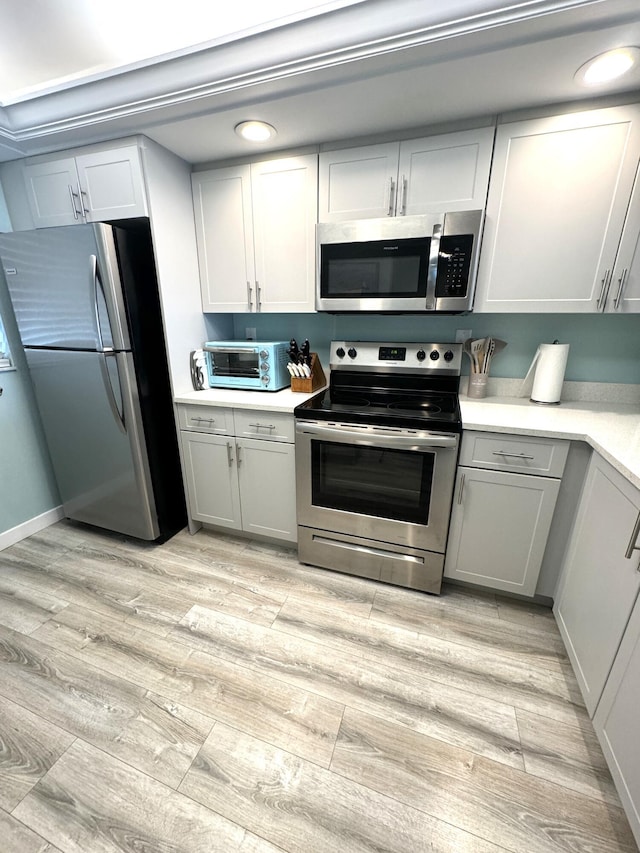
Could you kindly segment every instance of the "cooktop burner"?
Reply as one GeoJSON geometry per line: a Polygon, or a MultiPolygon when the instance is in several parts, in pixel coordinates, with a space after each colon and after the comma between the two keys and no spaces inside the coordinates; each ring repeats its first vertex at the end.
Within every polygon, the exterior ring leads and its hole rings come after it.
{"type": "Polygon", "coordinates": [[[462,431],[458,394],[462,347],[458,344],[384,344],[361,342],[333,342],[329,388],[295,408],[294,414],[298,419],[331,421],[456,432],[462,431]]]}

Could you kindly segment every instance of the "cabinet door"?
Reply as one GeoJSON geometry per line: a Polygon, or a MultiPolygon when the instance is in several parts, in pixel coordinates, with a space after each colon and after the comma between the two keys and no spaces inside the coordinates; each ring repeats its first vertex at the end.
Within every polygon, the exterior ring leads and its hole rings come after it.
{"type": "Polygon", "coordinates": [[[309,155],[261,163],[251,165],[251,186],[253,209],[257,310],[265,312],[315,312],[315,228],[317,221],[317,155],[309,155]]]}
{"type": "Polygon", "coordinates": [[[594,718],[594,726],[621,800],[637,843],[640,845],[640,740],[637,735],[640,703],[640,602],[637,602],[629,622],[594,718]]]}
{"type": "Polygon", "coordinates": [[[255,277],[250,165],[192,173],[192,183],[203,312],[217,311],[243,313],[255,310],[254,281],[255,277]]]}
{"type": "Polygon", "coordinates": [[[595,312],[604,308],[640,152],[640,106],[635,105],[502,125],[497,131],[476,297],[476,310],[496,312],[595,312]]]}
{"type": "Polygon", "coordinates": [[[440,135],[423,139],[403,141],[400,145],[397,215],[477,209],[485,209],[494,134],[494,128],[484,128],[477,130],[440,135]]]}
{"type": "Polygon", "coordinates": [[[525,595],[534,594],[560,485],[559,480],[536,476],[508,473],[464,467],[460,467],[458,472],[450,532],[446,555],[444,576],[500,590],[505,590],[525,595]]]}
{"type": "Polygon", "coordinates": [[[77,156],[76,160],[82,204],[87,221],[102,221],[147,216],[147,211],[144,182],[140,162],[140,156],[137,146],[133,145],[117,149],[90,153],[77,156]]]}
{"type": "Polygon", "coordinates": [[[326,152],[319,155],[319,222],[329,222],[368,218],[378,218],[394,214],[397,190],[399,144],[395,142],[345,150],[326,152]]]}
{"type": "Polygon", "coordinates": [[[639,171],[626,219],[607,302],[606,310],[615,313],[640,313],[640,169],[639,171]]]}
{"type": "Polygon", "coordinates": [[[562,575],[554,612],[589,712],[593,714],[610,670],[640,586],[637,550],[625,557],[640,509],[640,494],[629,482],[598,456],[594,455],[591,461],[562,575]]]}
{"type": "Polygon", "coordinates": [[[187,487],[190,517],[199,521],[232,529],[241,529],[240,501],[237,475],[235,442],[232,437],[228,437],[182,431],[181,437],[187,487]]]}
{"type": "Polygon", "coordinates": [[[249,532],[290,541],[297,541],[295,470],[295,448],[293,444],[266,441],[255,439],[237,439],[237,446],[243,529],[249,532]]]}
{"type": "Polygon", "coordinates": [[[24,174],[27,195],[33,218],[35,228],[79,224],[85,221],[83,217],[78,185],[78,178],[74,158],[66,158],[43,163],[33,164],[24,166],[24,174]]]}

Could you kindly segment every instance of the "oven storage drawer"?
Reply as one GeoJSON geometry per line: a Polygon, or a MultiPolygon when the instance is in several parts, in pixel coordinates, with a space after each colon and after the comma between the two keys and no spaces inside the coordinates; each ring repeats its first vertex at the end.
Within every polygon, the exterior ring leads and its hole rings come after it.
{"type": "Polygon", "coordinates": [[[463,466],[476,467],[501,471],[515,471],[527,474],[561,478],[564,470],[570,443],[565,440],[472,431],[464,431],[459,464],[463,466]]]}
{"type": "Polygon", "coordinates": [[[179,405],[178,408],[180,429],[222,435],[234,435],[233,409],[206,405],[179,405]]]}
{"type": "Polygon", "coordinates": [[[298,557],[301,562],[371,579],[433,593],[439,593],[442,579],[444,555],[399,545],[369,540],[359,537],[300,526],[298,530],[298,557]]]}
{"type": "Polygon", "coordinates": [[[253,438],[290,443],[294,443],[295,435],[295,424],[293,416],[289,413],[265,411],[259,413],[254,410],[248,410],[234,409],[235,433],[236,437],[253,438]]]}

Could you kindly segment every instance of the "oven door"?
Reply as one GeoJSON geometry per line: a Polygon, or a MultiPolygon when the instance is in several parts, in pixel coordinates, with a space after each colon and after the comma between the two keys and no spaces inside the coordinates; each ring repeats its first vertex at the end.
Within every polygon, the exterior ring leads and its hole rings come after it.
{"type": "Polygon", "coordinates": [[[299,421],[296,426],[296,463],[298,523],[304,526],[432,551],[444,553],[446,543],[458,453],[459,437],[455,434],[331,423],[299,421]]]}
{"type": "Polygon", "coordinates": [[[218,347],[211,346],[205,347],[210,385],[212,387],[245,388],[243,389],[260,388],[261,384],[260,357],[260,347],[218,347]]]}

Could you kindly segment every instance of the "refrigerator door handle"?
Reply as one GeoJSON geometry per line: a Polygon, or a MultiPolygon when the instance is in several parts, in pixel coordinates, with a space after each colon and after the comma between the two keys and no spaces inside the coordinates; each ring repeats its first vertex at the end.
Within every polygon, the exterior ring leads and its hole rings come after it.
{"type": "Polygon", "coordinates": [[[104,300],[110,327],[109,332],[114,350],[130,350],[131,346],[123,288],[113,227],[104,223],[96,223],[92,225],[96,242],[98,279],[104,300]]]}
{"type": "Polygon", "coordinates": [[[105,347],[100,319],[99,302],[99,288],[104,298],[104,289],[99,274],[97,262],[97,256],[92,254],[90,257],[90,285],[92,292],[92,302],[94,310],[94,314],[95,328],[97,340],[97,348],[98,352],[103,353],[110,351],[111,347],[105,347]]]}
{"type": "MultiPolygon", "coordinates": [[[[107,363],[107,358],[116,356],[115,352],[106,352],[102,351],[99,354],[100,367],[108,402],[114,418],[120,430],[123,434],[127,434],[127,430],[124,411],[120,411],[113,387],[107,363]]],[[[116,361],[116,370],[117,368],[117,359],[116,361]]]]}

